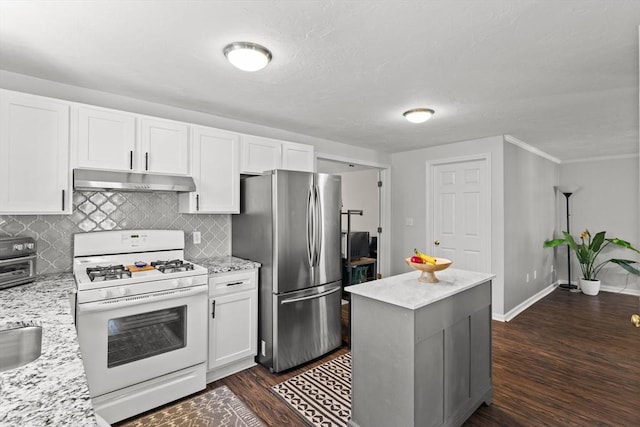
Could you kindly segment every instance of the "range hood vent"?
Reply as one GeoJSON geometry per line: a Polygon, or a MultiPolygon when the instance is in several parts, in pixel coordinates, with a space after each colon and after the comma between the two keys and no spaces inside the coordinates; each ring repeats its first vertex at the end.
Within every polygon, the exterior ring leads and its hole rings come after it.
{"type": "Polygon", "coordinates": [[[192,177],[186,176],[166,175],[112,171],[85,169],[73,169],[74,190],[95,191],[129,191],[142,192],[161,191],[184,192],[191,192],[196,190],[195,182],[192,177]]]}

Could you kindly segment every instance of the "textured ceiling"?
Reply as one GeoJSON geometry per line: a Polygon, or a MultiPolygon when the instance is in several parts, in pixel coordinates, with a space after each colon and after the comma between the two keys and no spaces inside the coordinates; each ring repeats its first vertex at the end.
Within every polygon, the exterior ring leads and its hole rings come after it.
{"type": "Polygon", "coordinates": [[[69,84],[190,109],[387,152],[394,152],[507,133],[562,160],[638,153],[638,32],[640,1],[608,0],[519,1],[515,0],[457,1],[64,1],[0,1],[0,69],[69,84]],[[267,69],[254,73],[239,72],[226,62],[221,50],[231,41],[253,41],[269,47],[274,57],[267,69]],[[401,112],[416,106],[436,109],[432,120],[418,126],[404,121],[401,112]]]}

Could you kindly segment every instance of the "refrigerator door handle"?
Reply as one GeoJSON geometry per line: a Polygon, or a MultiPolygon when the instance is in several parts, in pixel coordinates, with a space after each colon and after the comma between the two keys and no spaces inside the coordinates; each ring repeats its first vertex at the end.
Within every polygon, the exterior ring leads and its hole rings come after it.
{"type": "Polygon", "coordinates": [[[318,185],[314,186],[315,200],[315,231],[316,235],[315,246],[315,263],[314,265],[318,266],[320,262],[320,256],[322,249],[322,231],[321,210],[322,206],[321,205],[318,185]]]}
{"type": "Polygon", "coordinates": [[[317,294],[307,296],[303,297],[287,299],[288,300],[283,300],[279,303],[282,305],[296,302],[303,301],[320,298],[328,295],[332,294],[341,290],[341,287],[336,287],[336,288],[317,294]]]}
{"type": "Polygon", "coordinates": [[[309,188],[308,193],[307,207],[306,230],[306,239],[307,259],[310,267],[314,266],[314,247],[315,243],[314,228],[314,223],[313,219],[314,215],[313,193],[311,188],[309,188]]]}

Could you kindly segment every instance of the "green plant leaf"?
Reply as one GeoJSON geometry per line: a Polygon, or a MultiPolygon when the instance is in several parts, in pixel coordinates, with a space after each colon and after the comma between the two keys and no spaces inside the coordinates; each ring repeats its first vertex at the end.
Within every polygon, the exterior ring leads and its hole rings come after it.
{"type": "Polygon", "coordinates": [[[606,232],[605,231],[601,231],[596,234],[592,240],[591,244],[591,248],[594,252],[598,252],[599,251],[602,244],[605,240],[605,236],[606,232]]]}
{"type": "Polygon", "coordinates": [[[614,259],[610,259],[609,261],[613,263],[617,264],[624,269],[629,272],[636,275],[640,275],[640,270],[639,270],[631,265],[632,263],[636,263],[637,262],[632,260],[614,259]]]}
{"type": "Polygon", "coordinates": [[[629,242],[616,238],[610,238],[612,239],[607,239],[610,243],[629,249],[634,251],[640,253],[640,250],[637,249],[632,246],[629,242]]]}
{"type": "Polygon", "coordinates": [[[573,238],[570,234],[565,231],[563,231],[563,233],[565,237],[566,242],[573,250],[577,252],[579,251],[578,247],[573,238]]]}
{"type": "Polygon", "coordinates": [[[558,246],[566,243],[566,240],[563,238],[557,238],[559,239],[548,240],[543,243],[543,247],[545,248],[558,246]]]}

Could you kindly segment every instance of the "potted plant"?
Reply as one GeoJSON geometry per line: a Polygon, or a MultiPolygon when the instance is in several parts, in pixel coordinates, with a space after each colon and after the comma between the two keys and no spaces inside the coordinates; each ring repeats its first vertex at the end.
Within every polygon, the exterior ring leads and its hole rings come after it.
{"type": "Polygon", "coordinates": [[[580,280],[580,285],[582,292],[588,295],[597,295],[600,288],[600,280],[597,279],[597,275],[606,264],[610,262],[617,264],[624,269],[629,272],[636,275],[640,275],[640,271],[632,265],[637,262],[633,260],[611,258],[596,264],[596,259],[603,249],[612,244],[640,253],[640,251],[632,246],[629,242],[616,238],[605,238],[606,231],[601,231],[592,237],[587,229],[581,233],[580,237],[581,243],[577,244],[573,237],[565,231],[563,231],[564,238],[550,240],[544,241],[544,247],[554,247],[563,244],[568,244],[571,249],[575,252],[582,271],[583,276],[580,280]]]}

